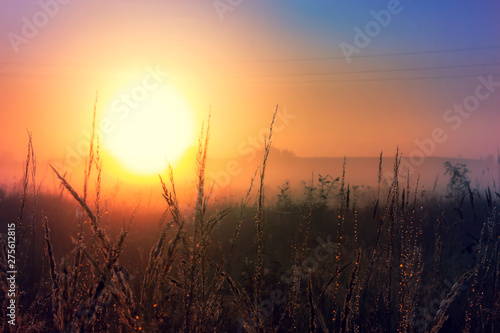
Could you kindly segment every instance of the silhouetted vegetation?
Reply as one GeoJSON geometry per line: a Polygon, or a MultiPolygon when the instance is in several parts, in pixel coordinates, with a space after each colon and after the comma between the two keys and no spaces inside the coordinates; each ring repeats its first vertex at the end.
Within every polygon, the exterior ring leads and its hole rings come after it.
{"type": "MultiPolygon", "coordinates": [[[[272,136],[272,122],[266,142],[262,162],[241,201],[226,207],[213,207],[210,200],[213,194],[205,182],[205,167],[210,125],[209,120],[200,135],[197,156],[196,191],[192,219],[187,220],[179,208],[174,170],[169,167],[166,181],[160,176],[159,189],[165,200],[165,214],[124,213],[110,209],[100,188],[101,167],[99,145],[91,145],[86,167],[83,191],[77,191],[57,170],[53,170],[68,195],[43,193],[37,188],[35,154],[30,136],[23,180],[19,191],[0,191],[0,211],[3,233],[7,224],[16,221],[17,227],[18,314],[15,328],[4,321],[0,324],[1,331],[36,332],[235,332],[496,332],[500,319],[500,253],[499,194],[488,188],[471,190],[466,165],[445,164],[445,174],[451,176],[447,194],[427,193],[419,184],[418,178],[402,183],[398,178],[401,154],[396,152],[394,160],[394,179],[388,184],[383,183],[381,162],[377,190],[349,186],[344,175],[350,171],[346,159],[340,176],[319,175],[304,183],[304,198],[292,198],[288,181],[280,186],[276,206],[266,206],[265,175],[272,136]]],[[[2,238],[0,262],[0,285],[6,291],[6,243],[2,238]]],[[[2,318],[6,318],[6,295],[1,293],[2,318]]]]}

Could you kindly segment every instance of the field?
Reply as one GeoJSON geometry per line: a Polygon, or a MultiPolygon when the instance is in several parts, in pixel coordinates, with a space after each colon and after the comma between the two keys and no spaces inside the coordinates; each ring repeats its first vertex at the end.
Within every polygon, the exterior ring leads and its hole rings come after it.
{"type": "Polygon", "coordinates": [[[17,323],[15,327],[4,321],[0,324],[2,332],[241,332],[498,332],[500,317],[500,231],[498,207],[500,196],[497,188],[473,188],[464,165],[445,164],[442,171],[450,179],[446,193],[421,188],[417,175],[405,182],[398,179],[401,153],[395,152],[392,182],[383,181],[382,162],[379,166],[377,187],[358,187],[345,183],[346,166],[340,175],[316,175],[304,184],[302,196],[292,197],[286,181],[273,199],[265,193],[266,172],[272,139],[272,123],[255,177],[248,180],[249,191],[237,202],[213,203],[211,190],[205,179],[209,126],[209,121],[200,136],[196,162],[196,196],[191,211],[181,211],[175,185],[175,172],[171,167],[157,182],[165,201],[163,211],[122,210],[101,189],[101,170],[99,145],[91,145],[82,189],[75,189],[57,169],[53,170],[62,185],[59,193],[41,192],[36,184],[36,156],[30,136],[22,183],[14,188],[0,191],[1,232],[7,236],[15,229],[15,240],[2,236],[0,266],[2,318],[10,318],[9,301],[6,296],[13,285],[18,297],[14,316],[17,323]],[[10,283],[11,272],[8,250],[15,248],[15,284],[10,283]]]}

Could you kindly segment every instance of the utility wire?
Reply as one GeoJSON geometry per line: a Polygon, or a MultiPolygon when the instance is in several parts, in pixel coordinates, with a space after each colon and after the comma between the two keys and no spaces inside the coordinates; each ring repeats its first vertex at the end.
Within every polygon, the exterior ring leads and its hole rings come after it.
{"type": "MultiPolygon", "coordinates": [[[[262,77],[298,77],[315,76],[338,75],[376,74],[380,73],[421,71],[432,70],[466,68],[496,66],[500,65],[500,62],[482,63],[454,65],[445,65],[425,67],[417,67],[371,70],[310,73],[284,74],[262,74],[246,76],[240,76],[243,77],[255,78],[262,77]]],[[[372,78],[336,79],[314,80],[286,81],[259,81],[262,82],[354,82],[385,81],[395,81],[443,79],[453,79],[473,77],[479,75],[460,75],[441,76],[413,77],[372,78]]],[[[390,53],[355,56],[351,58],[362,58],[385,57],[413,55],[432,54],[473,51],[500,49],[500,46],[487,46],[485,47],[475,47],[448,49],[390,53]]],[[[261,60],[241,62],[224,62],[227,63],[270,63],[285,62],[306,61],[325,60],[344,59],[344,57],[318,57],[316,58],[296,58],[276,60],[261,60]]],[[[229,80],[238,78],[238,76],[229,76],[229,80]]],[[[256,81],[246,81],[249,82],[258,82],[256,81]]],[[[61,67],[65,64],[59,64],[61,67]]],[[[499,74],[492,74],[496,76],[499,74]]]]}
{"type": "Polygon", "coordinates": [[[389,69],[375,70],[351,71],[335,72],[326,72],[308,73],[286,74],[266,74],[252,75],[249,77],[281,77],[304,76],[309,76],[332,75],[357,74],[374,73],[399,72],[427,70],[449,69],[458,68],[469,68],[476,67],[499,66],[500,62],[494,63],[471,64],[459,65],[454,65],[436,66],[426,67],[404,68],[389,69]]]}
{"type": "MultiPolygon", "coordinates": [[[[500,73],[484,73],[482,74],[456,75],[440,76],[432,76],[410,77],[374,78],[345,79],[338,79],[316,80],[287,81],[283,80],[268,80],[264,81],[262,80],[242,81],[245,83],[332,83],[367,82],[390,81],[400,81],[423,80],[429,80],[452,79],[458,79],[475,77],[492,75],[494,77],[500,76],[500,73]]],[[[188,82],[213,82],[213,80],[200,79],[202,80],[181,80],[188,82]]],[[[232,82],[235,80],[228,80],[222,82],[232,82]]]]}
{"type": "MultiPolygon", "coordinates": [[[[341,83],[342,82],[360,82],[383,81],[400,81],[421,80],[425,80],[448,79],[454,79],[465,78],[478,77],[482,74],[475,74],[473,75],[461,75],[439,76],[415,77],[408,77],[386,78],[378,78],[356,79],[348,79],[326,80],[306,80],[300,82],[312,82],[310,83],[319,82],[317,83],[326,82],[333,82],[331,83],[337,82],[341,83]]],[[[494,77],[500,76],[500,73],[488,73],[482,75],[491,75],[494,77]]],[[[278,82],[280,81],[275,81],[278,82]]]]}
{"type": "MultiPolygon", "coordinates": [[[[443,53],[462,52],[485,50],[489,50],[500,49],[500,46],[486,46],[484,47],[476,47],[460,48],[450,49],[432,50],[418,51],[398,52],[390,53],[372,54],[352,56],[350,57],[351,59],[364,58],[391,57],[394,56],[408,56],[412,55],[435,54],[443,53]]],[[[311,61],[334,60],[338,60],[345,59],[345,56],[329,56],[327,57],[311,57],[297,58],[279,59],[259,60],[237,61],[229,61],[225,63],[265,63],[288,62],[300,62],[311,61]]]]}
{"type": "MultiPolygon", "coordinates": [[[[457,48],[451,49],[429,50],[418,51],[398,52],[389,53],[371,54],[351,56],[350,59],[365,58],[391,57],[396,56],[406,56],[417,55],[434,54],[458,52],[463,52],[487,50],[491,50],[500,49],[500,46],[485,46],[483,47],[477,47],[457,48]]],[[[341,60],[346,58],[343,56],[327,56],[323,57],[314,57],[292,58],[277,59],[249,60],[240,60],[216,62],[204,63],[207,64],[219,64],[217,63],[233,64],[242,63],[240,64],[251,63],[268,63],[291,62],[319,61],[326,60],[341,60]]],[[[13,64],[30,65],[36,66],[37,65],[45,65],[41,63],[26,63],[4,62],[0,62],[0,64],[5,65],[13,64]]],[[[82,64],[60,64],[49,64],[47,65],[70,66],[82,66],[82,64]]],[[[96,66],[108,66],[108,64],[96,64],[96,66]]]]}

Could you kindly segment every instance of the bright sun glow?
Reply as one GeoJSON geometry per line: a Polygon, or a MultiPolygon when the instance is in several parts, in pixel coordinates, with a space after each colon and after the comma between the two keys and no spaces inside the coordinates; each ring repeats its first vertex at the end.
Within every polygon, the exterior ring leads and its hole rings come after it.
{"type": "Polygon", "coordinates": [[[104,121],[109,121],[108,131],[103,134],[103,145],[125,168],[135,173],[144,174],[158,173],[166,169],[168,163],[175,163],[193,142],[194,132],[193,116],[189,106],[183,99],[180,94],[170,87],[164,86],[158,86],[153,89],[145,89],[139,86],[119,95],[112,101],[104,117],[104,121]]]}

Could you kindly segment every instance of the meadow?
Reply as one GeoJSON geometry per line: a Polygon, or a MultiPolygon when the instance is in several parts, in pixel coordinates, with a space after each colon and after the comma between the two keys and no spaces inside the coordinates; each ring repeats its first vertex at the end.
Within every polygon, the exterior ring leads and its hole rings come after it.
{"type": "Polygon", "coordinates": [[[273,118],[258,169],[240,201],[213,205],[211,186],[205,175],[210,126],[209,119],[200,133],[196,162],[196,192],[190,214],[182,213],[176,191],[175,170],[171,167],[158,180],[158,192],[165,200],[163,212],[120,211],[101,190],[100,153],[92,135],[83,188],[77,190],[56,168],[52,170],[62,185],[59,194],[40,191],[36,184],[36,156],[30,135],[22,182],[14,189],[0,191],[1,233],[7,233],[7,224],[16,223],[16,326],[8,324],[8,242],[2,237],[0,261],[1,307],[0,331],[6,332],[403,332],[498,332],[500,319],[500,229],[498,207],[500,196],[497,188],[472,188],[465,165],[442,165],[450,184],[445,193],[423,189],[417,175],[404,181],[398,179],[402,154],[395,151],[392,182],[384,181],[380,162],[377,187],[352,186],[345,182],[346,165],[340,175],[316,175],[304,184],[301,196],[293,196],[285,179],[271,199],[266,192],[266,168],[271,149],[273,118]]]}

